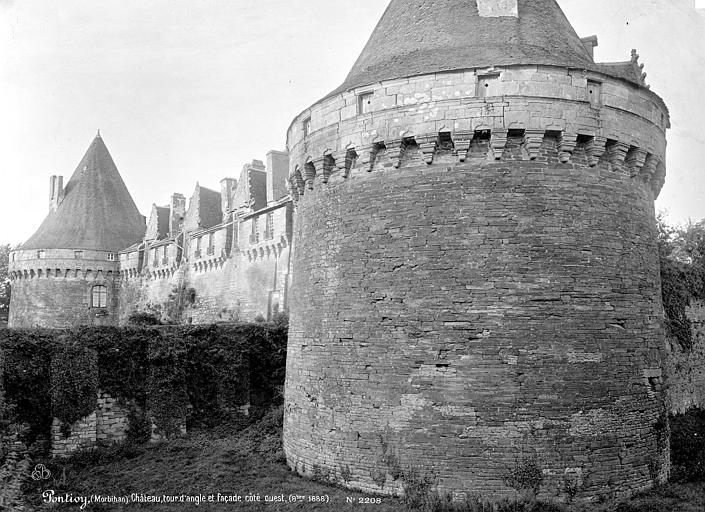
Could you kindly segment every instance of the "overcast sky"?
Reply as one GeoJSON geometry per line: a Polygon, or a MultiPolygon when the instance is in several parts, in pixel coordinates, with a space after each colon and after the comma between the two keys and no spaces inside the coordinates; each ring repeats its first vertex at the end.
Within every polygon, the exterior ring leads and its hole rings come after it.
{"type": "MultiPolygon", "coordinates": [[[[286,129],[295,115],[342,83],[387,4],[386,0],[0,0],[0,243],[24,242],[40,224],[48,209],[48,182],[50,174],[63,174],[67,181],[99,129],[140,211],[147,216],[153,203],[166,204],[174,191],[190,196],[196,182],[217,190],[221,177],[238,177],[242,165],[254,158],[263,160],[268,149],[285,149],[286,129]]],[[[597,61],[628,61],[632,47],[638,50],[653,90],[663,97],[671,110],[673,127],[669,134],[667,180],[656,207],[667,210],[672,223],[705,218],[705,13],[696,10],[692,0],[558,0],[580,36],[598,34],[597,61]]]]}

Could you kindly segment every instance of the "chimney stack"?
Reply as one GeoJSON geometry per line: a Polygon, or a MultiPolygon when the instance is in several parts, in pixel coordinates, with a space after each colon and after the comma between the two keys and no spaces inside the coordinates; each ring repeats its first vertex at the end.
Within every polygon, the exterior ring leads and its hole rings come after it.
{"type": "Polygon", "coordinates": [[[598,39],[596,35],[592,35],[581,39],[581,41],[593,60],[594,60],[594,48],[598,46],[598,39]]]}
{"type": "Polygon", "coordinates": [[[221,209],[223,216],[224,221],[227,217],[228,213],[232,210],[234,196],[237,185],[237,180],[231,177],[227,177],[221,180],[221,209]]]}
{"type": "Polygon", "coordinates": [[[63,185],[63,176],[58,176],[54,175],[50,177],[50,211],[56,211],[63,200],[65,195],[63,185]]]}
{"type": "Polygon", "coordinates": [[[289,153],[285,152],[272,150],[266,154],[267,159],[266,174],[267,204],[278,200],[287,195],[286,183],[285,181],[288,175],[289,169],[289,153]]]}
{"type": "Polygon", "coordinates": [[[176,234],[182,230],[182,226],[186,210],[186,197],[179,193],[174,193],[171,198],[170,206],[169,229],[169,235],[172,236],[176,234]]]}

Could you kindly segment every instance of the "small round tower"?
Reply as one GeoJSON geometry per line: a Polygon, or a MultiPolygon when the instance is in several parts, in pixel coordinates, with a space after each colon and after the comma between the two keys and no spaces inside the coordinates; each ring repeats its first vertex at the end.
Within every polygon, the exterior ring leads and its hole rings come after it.
{"type": "Polygon", "coordinates": [[[117,324],[117,308],[118,252],[142,239],[146,223],[137,209],[99,133],[93,141],[65,188],[62,176],[51,176],[50,181],[50,211],[36,233],[17,250],[10,254],[11,300],[8,327],[21,328],[33,327],[60,328],[81,324],[117,324]]]}
{"type": "Polygon", "coordinates": [[[661,386],[664,350],[654,202],[663,184],[668,112],[662,100],[647,88],[637,54],[623,63],[597,64],[591,54],[597,38],[579,39],[554,0],[393,0],[343,85],[299,115],[288,130],[291,191],[297,205],[287,368],[284,443],[288,464],[299,473],[325,475],[350,487],[380,493],[398,492],[415,477],[429,477],[441,492],[508,496],[538,481],[541,495],[626,495],[664,480],[668,472],[668,429],[661,386]]]}

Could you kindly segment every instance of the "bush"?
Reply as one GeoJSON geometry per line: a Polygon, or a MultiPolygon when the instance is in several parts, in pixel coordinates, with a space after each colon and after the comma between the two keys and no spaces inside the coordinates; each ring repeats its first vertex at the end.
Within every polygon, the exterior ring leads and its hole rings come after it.
{"type": "Polygon", "coordinates": [[[543,475],[538,461],[534,458],[523,458],[512,468],[506,472],[504,478],[506,485],[520,492],[525,491],[530,491],[535,496],[537,495],[543,482],[543,475]]]}

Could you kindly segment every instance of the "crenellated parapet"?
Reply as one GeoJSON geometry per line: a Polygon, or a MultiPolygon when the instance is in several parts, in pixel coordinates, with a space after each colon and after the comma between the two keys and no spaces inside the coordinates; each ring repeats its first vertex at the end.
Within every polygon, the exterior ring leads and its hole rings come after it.
{"type": "Polygon", "coordinates": [[[432,165],[439,154],[447,155],[450,148],[454,163],[462,163],[468,158],[502,159],[509,135],[520,135],[522,152],[527,161],[536,159],[543,144],[550,138],[562,163],[569,167],[577,147],[587,155],[591,167],[604,158],[615,172],[629,169],[629,175],[649,185],[654,197],[658,196],[665,178],[665,131],[669,126],[668,111],[660,98],[646,88],[598,72],[539,66],[515,66],[503,68],[438,74],[394,80],[344,92],[325,99],[299,115],[289,129],[290,167],[289,191],[296,202],[317,183],[327,184],[331,179],[346,179],[354,172],[372,172],[382,156],[395,168],[407,165],[410,148],[417,150],[425,163],[432,165]],[[492,97],[483,96],[478,85],[492,71],[492,97]],[[361,96],[370,102],[364,113],[359,110],[361,96]],[[476,150],[480,142],[488,147],[480,153],[476,150]]]}

